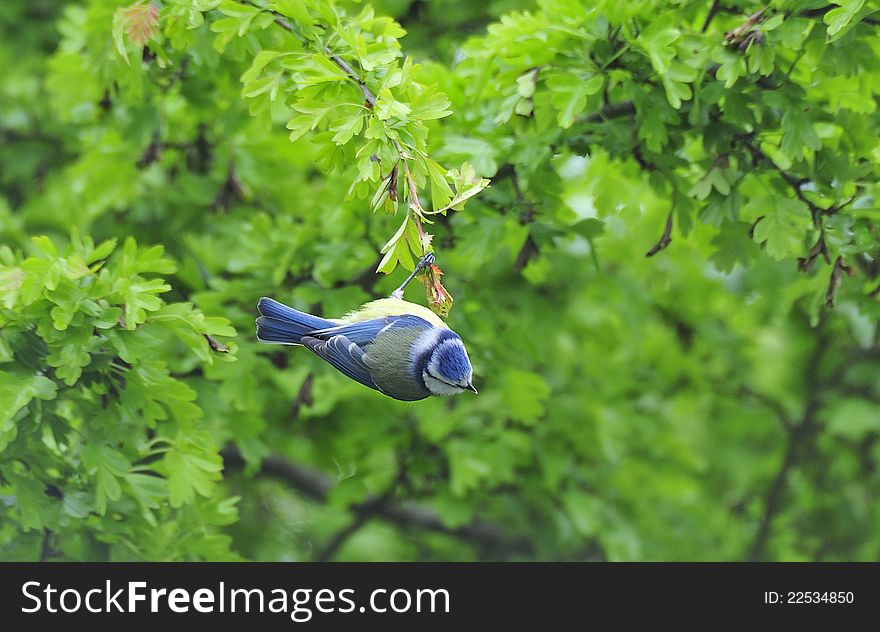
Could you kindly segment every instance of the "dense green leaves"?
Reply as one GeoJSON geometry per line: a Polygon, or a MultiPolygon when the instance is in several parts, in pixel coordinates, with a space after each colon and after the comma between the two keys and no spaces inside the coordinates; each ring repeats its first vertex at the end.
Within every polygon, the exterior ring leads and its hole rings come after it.
{"type": "Polygon", "coordinates": [[[0,559],[630,559],[876,559],[878,542],[878,332],[880,279],[877,204],[880,73],[876,2],[775,1],[770,3],[644,2],[562,0],[336,3],[321,0],[38,0],[0,4],[0,62],[7,71],[0,96],[0,559]],[[480,395],[402,405],[345,379],[302,350],[259,345],[253,338],[254,304],[264,294],[332,318],[391,291],[429,248],[442,268],[423,275],[428,297],[411,288],[407,298],[446,311],[456,295],[449,323],[467,342],[480,395]]]}
{"type": "MultiPolygon", "coordinates": [[[[194,492],[207,497],[214,496],[221,466],[211,436],[199,430],[203,413],[194,403],[196,392],[172,376],[163,354],[170,360],[175,354],[174,334],[185,341],[205,364],[214,360],[205,336],[235,336],[226,318],[206,317],[189,303],[166,304],[159,295],[172,289],[160,279],[148,276],[175,271],[160,247],[142,248],[129,236],[116,254],[113,238],[96,245],[89,239],[76,238],[62,251],[46,236],[32,239],[33,256],[23,256],[4,246],[0,253],[4,282],[0,320],[6,352],[0,378],[0,448],[7,459],[0,461],[0,484],[13,486],[9,514],[26,532],[32,529],[64,530],[93,514],[99,518],[86,533],[92,539],[111,542],[117,515],[130,513],[132,535],[138,528],[138,521],[155,526],[158,512],[171,524],[180,519],[179,529],[191,528],[183,517],[168,510],[192,501],[194,492]],[[165,453],[158,465],[152,458],[165,453]],[[148,442],[147,426],[155,437],[148,442]]],[[[224,344],[223,359],[235,359],[224,344]]],[[[212,522],[206,519],[201,528],[209,529],[212,522]]]]}

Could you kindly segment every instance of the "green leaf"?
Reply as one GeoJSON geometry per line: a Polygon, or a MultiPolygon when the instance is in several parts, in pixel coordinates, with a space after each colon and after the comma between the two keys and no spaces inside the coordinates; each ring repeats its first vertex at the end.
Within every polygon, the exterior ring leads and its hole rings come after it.
{"type": "Polygon", "coordinates": [[[125,24],[122,9],[121,8],[114,12],[112,26],[112,36],[116,51],[123,58],[127,65],[131,63],[129,59],[125,44],[124,36],[125,32],[125,24]]]}
{"type": "Polygon", "coordinates": [[[537,374],[516,369],[510,369],[505,372],[503,379],[504,383],[504,398],[509,406],[509,413],[511,418],[526,425],[535,425],[545,412],[545,404],[550,395],[550,390],[546,382],[537,374]]]}
{"type": "Polygon", "coordinates": [[[425,162],[428,177],[431,183],[432,209],[437,210],[448,206],[454,194],[447,180],[447,173],[445,169],[435,161],[428,159],[425,162]]]}
{"type": "Polygon", "coordinates": [[[796,160],[802,157],[805,147],[815,151],[822,147],[821,141],[813,128],[811,119],[799,106],[788,108],[782,118],[783,137],[781,147],[782,151],[791,158],[796,160]]]}
{"type": "Polygon", "coordinates": [[[547,76],[546,83],[552,94],[551,103],[558,112],[557,120],[560,126],[565,129],[569,128],[574,122],[575,118],[586,106],[587,97],[597,93],[601,90],[605,80],[602,75],[595,75],[586,80],[575,75],[555,73],[547,76]]]}
{"type": "Polygon", "coordinates": [[[374,112],[377,118],[384,121],[392,119],[405,119],[411,111],[410,106],[400,101],[399,102],[388,88],[383,88],[376,97],[376,104],[374,108],[374,112]]]}
{"type": "Polygon", "coordinates": [[[780,197],[769,197],[756,200],[750,205],[765,215],[755,226],[753,234],[754,241],[763,244],[767,253],[779,261],[789,256],[802,253],[804,240],[811,225],[810,213],[806,205],[799,201],[780,197]]]}
{"type": "Polygon", "coordinates": [[[4,371],[0,371],[0,450],[4,449],[17,436],[17,427],[16,422],[20,412],[28,406],[33,399],[50,400],[55,398],[57,389],[55,383],[42,375],[20,376],[4,371]]]}
{"type": "Polygon", "coordinates": [[[193,501],[196,494],[206,497],[213,493],[215,482],[220,479],[223,465],[219,455],[208,450],[208,446],[197,446],[190,441],[184,443],[177,443],[174,448],[167,453],[162,461],[163,469],[167,476],[168,484],[169,501],[172,507],[179,507],[193,501]]]}
{"type": "Polygon", "coordinates": [[[759,252],[758,247],[749,235],[748,230],[748,225],[737,222],[727,222],[722,224],[722,229],[712,237],[711,243],[715,250],[712,255],[712,260],[718,270],[724,273],[731,273],[737,264],[746,267],[755,259],[759,252]]]}
{"type": "Polygon", "coordinates": [[[482,480],[488,477],[492,472],[492,465],[485,460],[473,444],[459,440],[454,440],[448,444],[446,451],[449,459],[450,477],[450,490],[454,497],[461,497],[469,491],[478,487],[482,480]]]}
{"type": "Polygon", "coordinates": [[[302,25],[311,25],[312,19],[304,0],[274,0],[271,4],[272,8],[285,16],[293,19],[302,25]]]}
{"type": "Polygon", "coordinates": [[[364,126],[364,116],[363,111],[359,110],[347,116],[336,119],[329,126],[330,131],[334,132],[333,141],[338,145],[343,145],[347,143],[356,135],[360,133],[364,126]]]}
{"type": "Polygon", "coordinates": [[[127,474],[131,465],[122,453],[108,446],[100,445],[87,445],[82,448],[80,456],[85,466],[93,478],[95,486],[95,509],[101,516],[107,511],[108,501],[118,501],[122,496],[122,488],[119,480],[127,474]]]}
{"type": "Polygon", "coordinates": [[[865,4],[865,0],[832,0],[832,3],[839,7],[826,12],[823,18],[824,23],[828,26],[827,33],[829,40],[833,41],[844,34],[868,13],[860,16],[860,12],[865,4]]]}
{"type": "Polygon", "coordinates": [[[866,399],[856,398],[844,398],[836,401],[822,412],[829,434],[853,440],[860,440],[869,434],[880,431],[880,417],[877,413],[877,404],[866,399]]]}

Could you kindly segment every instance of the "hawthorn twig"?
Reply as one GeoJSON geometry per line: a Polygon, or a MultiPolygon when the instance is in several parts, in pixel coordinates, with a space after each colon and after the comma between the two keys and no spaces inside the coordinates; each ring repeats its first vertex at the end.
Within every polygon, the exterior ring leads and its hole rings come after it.
{"type": "Polygon", "coordinates": [[[763,393],[756,391],[749,386],[744,386],[739,389],[739,394],[745,396],[750,397],[761,403],[776,414],[778,420],[785,430],[790,431],[795,427],[795,422],[782,404],[777,400],[763,393]]]}
{"type": "Polygon", "coordinates": [[[836,296],[838,290],[841,284],[842,278],[842,273],[845,272],[852,277],[854,270],[844,262],[842,256],[838,256],[834,264],[829,280],[829,285],[826,294],[826,304],[828,308],[833,308],[835,304],[836,296]]]}
{"type": "Polygon", "coordinates": [[[724,38],[727,43],[740,43],[747,42],[749,33],[755,25],[761,21],[763,15],[768,8],[765,7],[747,17],[745,21],[740,26],[725,33],[724,38]]]}
{"type": "Polygon", "coordinates": [[[635,107],[632,101],[623,101],[615,103],[609,103],[598,110],[585,116],[576,118],[576,123],[593,123],[609,119],[619,118],[629,116],[635,113],[635,107]]]}
{"type": "Polygon", "coordinates": [[[358,84],[370,109],[374,108],[376,104],[376,99],[365,83],[352,67],[339,56],[333,54],[327,46],[324,50],[326,55],[344,71],[351,78],[358,84]]]}
{"type": "Polygon", "coordinates": [[[707,31],[712,21],[717,14],[721,8],[721,4],[720,0],[714,0],[708,12],[704,22],[701,29],[701,32],[704,33],[707,31]]]}
{"type": "Polygon", "coordinates": [[[829,265],[831,262],[825,239],[825,233],[824,226],[822,226],[819,237],[807,256],[807,257],[798,259],[798,266],[801,271],[809,272],[820,254],[829,265]]]}
{"type": "Polygon", "coordinates": [[[675,198],[673,198],[673,209],[670,210],[666,220],[664,231],[657,243],[646,253],[645,257],[652,257],[669,245],[671,241],[671,235],[673,224],[674,202],[675,198]]]}
{"type": "Polygon", "coordinates": [[[229,349],[228,345],[223,344],[210,335],[206,334],[203,334],[204,337],[213,351],[223,353],[228,353],[229,349]]]}

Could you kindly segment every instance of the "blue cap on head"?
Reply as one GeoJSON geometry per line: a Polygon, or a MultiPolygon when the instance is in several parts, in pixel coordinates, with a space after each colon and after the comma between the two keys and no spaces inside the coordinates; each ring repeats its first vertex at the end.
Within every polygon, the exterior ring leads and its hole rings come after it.
{"type": "Polygon", "coordinates": [[[438,346],[434,356],[436,363],[436,373],[452,383],[469,382],[472,372],[471,365],[463,344],[457,336],[438,346]]]}

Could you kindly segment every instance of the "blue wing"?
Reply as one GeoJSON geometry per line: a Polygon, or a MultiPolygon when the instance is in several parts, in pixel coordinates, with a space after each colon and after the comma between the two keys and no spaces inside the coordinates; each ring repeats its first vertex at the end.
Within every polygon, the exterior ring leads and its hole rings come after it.
{"type": "Polygon", "coordinates": [[[432,328],[431,324],[422,318],[411,315],[399,315],[379,318],[355,323],[341,325],[329,328],[308,332],[310,337],[326,339],[339,335],[343,336],[360,347],[368,346],[381,333],[389,329],[401,327],[406,328],[427,329],[432,328]]]}
{"type": "Polygon", "coordinates": [[[373,389],[380,390],[373,381],[370,371],[364,360],[366,349],[380,334],[392,328],[401,327],[428,329],[433,326],[422,318],[410,315],[399,315],[380,318],[313,331],[303,336],[299,342],[347,376],[373,389]]]}
{"type": "Polygon", "coordinates": [[[366,386],[378,390],[364,361],[365,352],[362,348],[343,335],[339,334],[320,338],[308,335],[302,337],[300,343],[333,366],[342,373],[366,386]]]}

